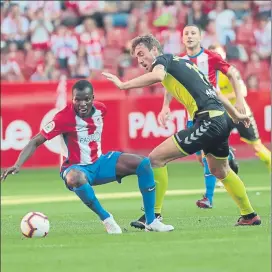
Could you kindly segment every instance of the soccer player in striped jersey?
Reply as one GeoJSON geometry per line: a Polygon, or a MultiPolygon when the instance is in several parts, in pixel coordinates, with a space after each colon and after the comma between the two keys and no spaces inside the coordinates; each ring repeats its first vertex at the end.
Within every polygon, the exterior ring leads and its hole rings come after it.
{"type": "Polygon", "coordinates": [[[120,227],[109,212],[102,207],[99,201],[96,197],[92,187],[96,185],[102,185],[110,182],[117,181],[120,183],[122,178],[129,175],[137,175],[139,188],[142,194],[146,218],[145,230],[163,232],[174,230],[173,226],[164,224],[155,217],[154,207],[155,201],[155,184],[153,172],[148,158],[142,156],[114,151],[102,155],[101,146],[101,138],[104,122],[104,117],[106,113],[106,108],[104,104],[94,100],[93,89],[92,84],[86,80],[80,80],[73,85],[72,90],[72,103],[56,114],[52,121],[47,124],[37,135],[33,137],[20,154],[15,164],[3,172],[1,176],[1,181],[5,179],[9,174],[14,174],[18,172],[25,161],[34,153],[37,148],[45,142],[59,135],[63,138],[66,156],[66,158],[62,165],[60,173],[61,177],[69,190],[73,191],[89,209],[96,213],[105,226],[106,230],[109,234],[118,234],[123,232],[120,227]]]}

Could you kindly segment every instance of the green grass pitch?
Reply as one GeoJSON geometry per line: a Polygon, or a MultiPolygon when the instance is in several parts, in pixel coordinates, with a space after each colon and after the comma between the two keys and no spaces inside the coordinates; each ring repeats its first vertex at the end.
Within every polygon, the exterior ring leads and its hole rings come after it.
{"type": "MultiPolygon", "coordinates": [[[[169,165],[169,191],[184,190],[185,194],[177,195],[167,195],[163,212],[164,222],[174,224],[175,231],[168,233],[148,233],[130,228],[129,221],[141,215],[141,197],[121,197],[114,199],[101,198],[101,202],[115,217],[116,221],[127,230],[121,235],[113,236],[106,234],[103,226],[92,212],[79,201],[73,198],[73,193],[66,190],[59,176],[57,169],[31,170],[22,170],[20,174],[8,178],[1,186],[2,191],[1,238],[2,257],[1,266],[3,272],[68,272],[73,271],[108,272],[207,272],[213,272],[270,271],[270,177],[264,165],[258,161],[245,161],[240,163],[240,175],[248,188],[248,194],[253,206],[262,218],[262,225],[255,227],[233,227],[239,215],[238,210],[226,192],[215,193],[214,208],[210,210],[200,210],[195,205],[195,201],[201,197],[201,193],[195,189],[203,189],[202,168],[195,162],[174,163],[169,165]],[[31,239],[23,238],[19,228],[21,219],[28,211],[39,211],[44,213],[49,217],[51,228],[48,237],[39,239],[31,239]],[[50,197],[50,202],[43,202],[44,197],[50,197]],[[63,201],[57,201],[61,196],[63,201]]],[[[130,177],[123,180],[123,184],[114,183],[94,188],[97,194],[102,194],[134,192],[138,190],[136,177],[130,177]]]]}

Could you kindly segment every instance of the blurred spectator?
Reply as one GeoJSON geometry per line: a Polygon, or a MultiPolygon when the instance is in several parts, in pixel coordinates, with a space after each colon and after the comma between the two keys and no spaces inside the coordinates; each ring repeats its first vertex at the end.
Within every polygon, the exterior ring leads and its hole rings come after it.
{"type": "Polygon", "coordinates": [[[69,59],[68,62],[68,66],[70,74],[72,78],[86,78],[90,77],[92,69],[92,64],[89,57],[88,56],[85,45],[80,45],[77,54],[73,54],[69,59]]]}
{"type": "Polygon", "coordinates": [[[181,31],[177,29],[177,21],[175,17],[172,17],[171,21],[170,21],[168,29],[162,31],[160,36],[161,36],[160,40],[161,40],[163,48],[163,52],[166,53],[179,55],[182,51],[182,44],[183,46],[182,39],[182,35],[181,31]]]}
{"type": "Polygon", "coordinates": [[[4,54],[1,54],[1,80],[5,80],[11,82],[13,82],[24,81],[24,77],[21,71],[20,67],[16,61],[17,60],[11,59],[10,59],[8,54],[5,52],[0,52],[4,54]]]}
{"type": "Polygon", "coordinates": [[[258,0],[256,1],[257,0],[253,1],[255,6],[257,10],[257,15],[262,16],[264,16],[268,18],[271,18],[271,1],[262,1],[258,0]]]}
{"type": "Polygon", "coordinates": [[[208,48],[209,46],[213,44],[217,44],[219,43],[216,32],[216,28],[215,21],[213,20],[209,20],[205,30],[202,35],[202,41],[201,43],[204,48],[208,48]]]}
{"type": "Polygon", "coordinates": [[[235,15],[234,11],[227,9],[224,1],[217,1],[215,6],[215,10],[212,10],[208,15],[209,19],[215,20],[216,26],[216,30],[217,34],[220,44],[224,46],[225,45],[230,41],[234,41],[236,37],[235,33],[234,28],[236,24],[235,19],[235,15]]]}
{"type": "Polygon", "coordinates": [[[258,77],[254,74],[252,74],[248,76],[246,80],[246,85],[249,93],[250,92],[258,92],[259,90],[259,82],[258,77]]]}
{"type": "Polygon", "coordinates": [[[268,62],[260,60],[260,57],[256,51],[252,51],[249,62],[247,64],[245,71],[245,77],[246,79],[249,75],[253,74],[257,75],[260,79],[264,80],[268,80],[270,75],[270,73],[265,72],[268,71],[269,71],[269,66],[268,62]]]}
{"type": "Polygon", "coordinates": [[[103,62],[102,51],[104,44],[105,43],[104,38],[100,32],[98,30],[95,20],[91,19],[92,18],[88,18],[83,21],[83,26],[81,29],[77,28],[76,27],[76,31],[80,33],[80,43],[86,46],[87,53],[88,53],[90,64],[92,69],[101,70],[103,67],[103,62]]]}
{"type": "Polygon", "coordinates": [[[118,66],[117,68],[119,78],[124,76],[124,70],[127,69],[132,66],[133,62],[130,52],[129,48],[123,48],[122,54],[119,56],[118,61],[118,66]]]}
{"type": "Polygon", "coordinates": [[[227,10],[228,9],[233,10],[235,14],[236,20],[237,20],[236,24],[239,25],[241,24],[244,17],[244,16],[249,15],[250,9],[250,5],[251,5],[250,1],[226,1],[227,10]]]}
{"type": "Polygon", "coordinates": [[[27,15],[30,19],[31,20],[37,20],[36,15],[37,17],[37,12],[39,9],[43,9],[44,11],[44,15],[46,20],[49,21],[54,22],[55,25],[58,25],[60,23],[61,9],[60,1],[27,1],[27,15]]]}
{"type": "Polygon", "coordinates": [[[49,80],[58,80],[60,76],[60,71],[58,68],[57,60],[56,59],[52,51],[48,51],[45,56],[45,60],[44,71],[45,77],[49,80]]]}
{"type": "Polygon", "coordinates": [[[262,59],[266,59],[270,58],[271,54],[271,22],[267,17],[261,16],[259,20],[259,24],[258,28],[254,31],[254,35],[256,39],[256,50],[262,59]]]}
{"type": "Polygon", "coordinates": [[[46,18],[44,18],[44,12],[43,8],[40,8],[36,10],[35,15],[35,20],[32,21],[30,25],[31,39],[31,41],[33,49],[40,49],[44,50],[48,49],[50,40],[50,35],[53,31],[54,27],[50,20],[46,18]]]}
{"type": "Polygon", "coordinates": [[[208,22],[208,18],[206,14],[204,13],[203,12],[202,7],[203,1],[193,1],[192,4],[192,9],[189,13],[187,17],[187,24],[193,24],[197,25],[202,29],[204,30],[205,29],[208,22]]]}
{"type": "Polygon", "coordinates": [[[143,18],[145,19],[140,20],[138,23],[137,35],[141,36],[142,35],[146,35],[151,33],[151,30],[149,26],[148,27],[148,23],[147,19],[143,18]]]}
{"type": "Polygon", "coordinates": [[[9,42],[12,41],[16,41],[21,49],[25,40],[26,40],[29,28],[29,23],[27,19],[23,16],[20,13],[19,5],[17,4],[13,4],[10,8],[10,12],[8,16],[4,19],[2,24],[1,27],[2,34],[4,34],[5,40],[9,42]]]}
{"type": "Polygon", "coordinates": [[[61,69],[66,69],[67,67],[67,61],[69,57],[70,57],[77,51],[78,47],[78,40],[66,26],[61,24],[57,28],[56,34],[53,34],[51,38],[51,49],[56,57],[60,66],[61,69]]]}

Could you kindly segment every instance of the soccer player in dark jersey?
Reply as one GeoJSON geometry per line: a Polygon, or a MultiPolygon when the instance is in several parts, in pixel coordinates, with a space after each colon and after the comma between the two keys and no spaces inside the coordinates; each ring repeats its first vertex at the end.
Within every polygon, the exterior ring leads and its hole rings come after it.
{"type": "Polygon", "coordinates": [[[138,63],[148,72],[143,75],[125,82],[123,82],[117,77],[109,73],[103,73],[106,78],[111,81],[120,89],[125,90],[144,87],[160,82],[164,86],[168,93],[185,106],[194,122],[194,126],[178,132],[167,139],[153,150],[149,155],[153,169],[156,183],[160,183],[163,178],[167,177],[166,163],[195,153],[198,151],[203,150],[208,162],[212,174],[222,181],[226,189],[236,203],[240,210],[241,215],[236,224],[237,226],[242,225],[261,225],[261,220],[252,207],[248,198],[245,187],[242,181],[231,169],[228,162],[229,149],[228,142],[229,135],[232,128],[229,126],[227,110],[235,123],[242,122],[248,127],[250,123],[249,118],[245,115],[238,112],[224,96],[214,88],[206,78],[203,73],[199,71],[196,65],[190,61],[171,54],[163,54],[161,45],[153,35],[138,36],[132,40],[131,51],[134,56],[138,59],[138,63]]]}
{"type": "Polygon", "coordinates": [[[139,188],[142,194],[146,215],[148,218],[145,227],[147,231],[153,231],[164,232],[174,230],[173,226],[164,224],[158,220],[155,216],[154,206],[155,202],[155,185],[153,172],[148,158],[136,155],[114,151],[102,155],[101,146],[101,138],[106,111],[106,107],[102,102],[94,101],[93,86],[88,80],[80,80],[73,85],[72,90],[72,103],[56,114],[52,121],[47,124],[37,135],[33,137],[20,154],[14,165],[3,172],[1,176],[1,181],[5,180],[8,175],[18,173],[21,167],[35,151],[38,147],[48,140],[60,135],[63,140],[63,145],[66,159],[63,162],[60,173],[61,177],[69,190],[73,191],[89,209],[96,213],[104,225],[109,234],[119,234],[123,231],[108,211],[104,209],[95,195],[93,186],[106,184],[115,181],[121,182],[122,178],[129,175],[137,175],[139,188]]]}

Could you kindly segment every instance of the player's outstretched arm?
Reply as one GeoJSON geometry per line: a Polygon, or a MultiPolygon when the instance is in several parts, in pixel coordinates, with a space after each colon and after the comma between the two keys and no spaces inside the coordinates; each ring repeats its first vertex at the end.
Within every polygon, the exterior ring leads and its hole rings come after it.
{"type": "Polygon", "coordinates": [[[127,90],[136,88],[140,88],[144,87],[163,81],[164,78],[166,73],[163,65],[160,64],[155,66],[151,72],[145,74],[128,81],[124,82],[123,82],[116,76],[112,74],[105,72],[102,73],[106,78],[114,83],[119,89],[123,90],[127,90]]]}
{"type": "Polygon", "coordinates": [[[31,157],[38,147],[46,141],[46,138],[42,135],[39,133],[30,140],[30,141],[24,148],[21,152],[15,164],[11,167],[5,170],[4,171],[1,175],[1,181],[5,180],[8,175],[18,173],[22,165],[31,157]]]}

